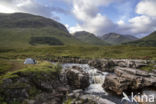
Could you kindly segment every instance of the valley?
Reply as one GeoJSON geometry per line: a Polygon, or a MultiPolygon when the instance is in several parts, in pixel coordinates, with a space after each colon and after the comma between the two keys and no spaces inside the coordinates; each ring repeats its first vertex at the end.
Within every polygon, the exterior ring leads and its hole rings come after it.
{"type": "MultiPolygon", "coordinates": [[[[121,102],[123,91],[129,97],[131,92],[136,91],[136,93],[147,94],[156,94],[155,65],[156,67],[156,33],[154,32],[141,39],[135,37],[131,35],[123,35],[116,33],[110,33],[103,35],[100,37],[92,33],[85,31],[78,31],[72,34],[68,32],[67,28],[63,24],[59,23],[54,20],[40,16],[23,13],[5,14],[1,13],[0,16],[0,104],[137,104],[137,101],[132,103],[127,101],[121,102]],[[27,58],[32,58],[38,63],[30,64],[23,64],[27,58]]],[[[138,103],[141,104],[146,103],[143,101],[138,103]]],[[[138,100],[137,96],[136,100],[138,100]]]]}

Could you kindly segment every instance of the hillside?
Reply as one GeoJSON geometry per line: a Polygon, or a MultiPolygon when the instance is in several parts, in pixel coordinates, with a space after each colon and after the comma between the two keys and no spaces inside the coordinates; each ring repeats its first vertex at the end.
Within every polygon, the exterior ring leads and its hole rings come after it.
{"type": "Polygon", "coordinates": [[[101,37],[100,38],[105,41],[111,44],[115,45],[119,45],[119,44],[132,41],[137,40],[137,38],[133,36],[129,35],[122,35],[115,33],[110,33],[106,34],[101,37]]]}
{"type": "Polygon", "coordinates": [[[108,45],[108,43],[107,43],[102,40],[98,38],[93,34],[85,31],[80,31],[73,34],[73,36],[79,40],[85,43],[95,45],[108,45]]]}
{"type": "Polygon", "coordinates": [[[0,46],[3,47],[23,47],[41,45],[58,45],[75,44],[81,44],[81,42],[69,34],[65,26],[55,21],[54,20],[39,16],[23,13],[16,13],[12,14],[0,14],[0,46]]]}
{"type": "Polygon", "coordinates": [[[156,31],[153,32],[147,36],[143,38],[133,42],[124,43],[127,45],[131,45],[140,46],[154,46],[155,48],[156,44],[156,31]]]}

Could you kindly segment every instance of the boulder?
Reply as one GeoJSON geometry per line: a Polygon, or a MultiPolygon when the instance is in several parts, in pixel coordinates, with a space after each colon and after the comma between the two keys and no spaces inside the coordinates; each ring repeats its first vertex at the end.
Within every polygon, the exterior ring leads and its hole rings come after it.
{"type": "Polygon", "coordinates": [[[123,67],[136,68],[140,68],[148,65],[149,61],[147,60],[136,60],[132,59],[134,60],[130,59],[116,59],[112,61],[114,62],[116,66],[123,67]]]}
{"type": "Polygon", "coordinates": [[[127,80],[125,79],[127,78],[118,77],[118,76],[114,74],[112,74],[108,75],[105,79],[105,84],[104,82],[103,86],[105,90],[109,90],[114,92],[118,95],[121,95],[124,90],[128,89],[128,84],[129,86],[131,82],[127,80]]]}
{"type": "Polygon", "coordinates": [[[36,64],[36,60],[35,60],[31,58],[27,58],[26,60],[25,58],[24,64],[36,64]]]}
{"type": "Polygon", "coordinates": [[[66,74],[67,81],[70,86],[74,89],[84,89],[88,87],[89,85],[89,77],[88,73],[84,72],[82,69],[82,68],[75,66],[74,65],[71,69],[67,69],[66,74]]]}
{"type": "MultiPolygon", "coordinates": [[[[1,102],[1,100],[6,102],[9,104],[13,104],[13,102],[20,102],[20,104],[24,104],[22,102],[26,100],[26,102],[29,104],[47,104],[45,103],[48,102],[57,102],[56,104],[61,104],[67,93],[69,89],[68,89],[67,85],[65,85],[60,81],[59,76],[56,72],[50,71],[48,71],[48,73],[45,71],[37,72],[39,71],[32,71],[34,72],[28,71],[18,71],[20,72],[16,72],[9,75],[12,77],[7,77],[1,80],[0,87],[0,95],[2,99],[0,99],[1,102]],[[28,100],[26,99],[29,99],[32,98],[34,99],[28,100]]],[[[47,103],[48,104],[54,104],[56,103],[47,103]]]]}
{"type": "Polygon", "coordinates": [[[139,70],[137,69],[127,68],[115,67],[114,74],[109,74],[105,79],[105,84],[104,82],[103,87],[107,90],[113,91],[114,92],[119,95],[123,94],[122,93],[122,92],[132,90],[132,91],[135,90],[141,89],[147,87],[151,87],[156,88],[156,77],[154,75],[156,74],[146,72],[146,71],[139,70]]]}
{"type": "Polygon", "coordinates": [[[152,72],[156,74],[156,69],[153,69],[152,72]]]}
{"type": "Polygon", "coordinates": [[[101,71],[113,72],[114,71],[114,67],[115,65],[113,61],[112,60],[102,59],[98,59],[96,60],[92,60],[88,61],[88,63],[89,65],[94,67],[100,70],[101,71]]]}

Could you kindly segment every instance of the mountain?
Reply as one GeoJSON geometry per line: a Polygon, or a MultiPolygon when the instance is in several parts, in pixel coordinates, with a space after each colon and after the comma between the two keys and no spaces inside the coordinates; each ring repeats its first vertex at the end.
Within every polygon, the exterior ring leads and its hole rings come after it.
{"type": "Polygon", "coordinates": [[[31,46],[50,45],[55,45],[82,44],[82,42],[81,42],[73,37],[74,36],[71,36],[65,26],[51,19],[43,17],[25,13],[4,14],[2,14],[1,12],[0,17],[0,47],[24,47],[31,46]]]}
{"type": "Polygon", "coordinates": [[[132,41],[137,40],[137,38],[133,36],[129,35],[122,35],[115,33],[110,33],[106,34],[101,37],[100,38],[105,41],[111,44],[115,45],[119,45],[119,44],[132,41]]]}
{"type": "Polygon", "coordinates": [[[152,46],[156,47],[156,31],[153,32],[147,36],[143,38],[136,41],[126,43],[124,44],[129,45],[142,46],[152,46]]]}
{"type": "Polygon", "coordinates": [[[107,45],[109,44],[105,42],[97,37],[93,34],[85,31],[80,31],[73,34],[73,36],[79,40],[85,43],[95,45],[107,45]]]}

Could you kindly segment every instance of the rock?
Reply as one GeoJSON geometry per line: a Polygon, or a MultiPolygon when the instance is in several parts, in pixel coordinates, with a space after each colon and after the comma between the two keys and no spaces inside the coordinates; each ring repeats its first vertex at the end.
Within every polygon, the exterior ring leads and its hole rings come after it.
{"type": "Polygon", "coordinates": [[[80,67],[74,66],[73,68],[69,69],[67,69],[66,74],[67,81],[70,86],[74,89],[84,89],[88,87],[89,85],[89,77],[88,73],[84,72],[80,67]]]}
{"type": "Polygon", "coordinates": [[[105,79],[105,84],[104,82],[103,87],[107,90],[113,91],[114,92],[118,95],[121,95],[124,90],[128,89],[128,84],[129,86],[131,82],[125,79],[126,78],[118,77],[118,76],[114,74],[112,74],[108,75],[105,79]]]}
{"type": "Polygon", "coordinates": [[[147,60],[138,60],[126,59],[122,59],[118,60],[120,59],[116,59],[112,61],[114,62],[116,66],[123,67],[136,68],[140,68],[148,65],[149,61],[147,60]]]}
{"type": "Polygon", "coordinates": [[[82,93],[84,91],[81,89],[76,89],[78,90],[73,90],[73,93],[82,93]]]}
{"type": "Polygon", "coordinates": [[[114,71],[113,67],[115,66],[114,62],[111,60],[102,59],[99,59],[95,60],[90,60],[88,63],[89,65],[94,67],[100,70],[101,71],[113,72],[114,71]]]}
{"type": "Polygon", "coordinates": [[[145,87],[154,87],[152,88],[156,87],[156,78],[153,73],[149,73],[145,71],[142,71],[137,69],[127,68],[115,67],[115,69],[114,74],[109,74],[105,79],[105,84],[104,82],[103,87],[107,90],[113,91],[114,92],[119,95],[121,95],[123,91],[127,91],[132,90],[132,91],[134,90],[141,89],[145,87]]]}
{"type": "Polygon", "coordinates": [[[31,100],[27,99],[24,101],[24,103],[29,104],[35,104],[35,100],[31,100]]]}
{"type": "Polygon", "coordinates": [[[29,58],[25,59],[24,65],[25,64],[36,64],[36,60],[32,59],[33,58],[29,58]]]}
{"type": "Polygon", "coordinates": [[[107,99],[105,99],[95,95],[83,95],[79,98],[81,99],[84,100],[88,100],[93,103],[88,103],[91,104],[116,104],[114,102],[110,101],[107,99]]]}
{"type": "Polygon", "coordinates": [[[61,104],[66,96],[66,92],[67,93],[69,89],[60,81],[59,76],[56,72],[50,71],[48,71],[48,73],[45,71],[37,72],[39,71],[27,71],[29,72],[19,71],[21,72],[16,72],[12,74],[4,79],[2,81],[0,84],[0,95],[2,99],[3,97],[3,101],[7,102],[8,104],[12,104],[14,101],[19,102],[22,104],[26,99],[32,98],[34,99],[28,100],[27,100],[28,104],[44,104],[42,103],[49,104],[61,104]],[[52,103],[52,102],[56,102],[57,103],[52,103]],[[13,77],[10,77],[11,76],[13,77]]]}
{"type": "Polygon", "coordinates": [[[156,69],[153,69],[152,72],[156,74],[156,69]]]}
{"type": "Polygon", "coordinates": [[[137,69],[129,68],[115,67],[115,71],[114,72],[120,76],[121,76],[122,73],[127,74],[125,76],[129,74],[130,75],[135,75],[139,76],[150,77],[149,73],[148,72],[137,69]]]}

